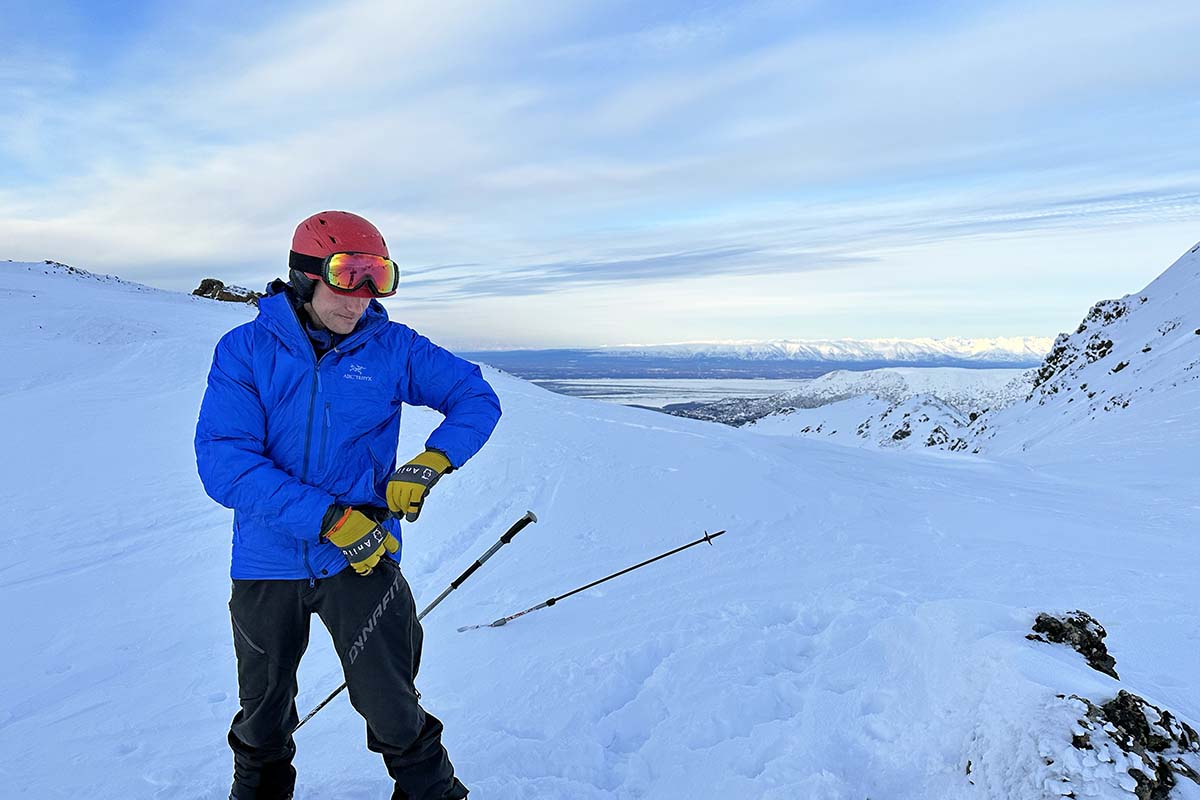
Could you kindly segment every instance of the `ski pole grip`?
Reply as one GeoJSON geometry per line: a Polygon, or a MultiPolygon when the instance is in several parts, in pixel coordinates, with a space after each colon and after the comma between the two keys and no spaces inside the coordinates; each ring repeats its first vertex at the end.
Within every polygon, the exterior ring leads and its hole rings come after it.
{"type": "Polygon", "coordinates": [[[500,539],[503,544],[507,544],[525,527],[531,522],[537,522],[537,518],[532,510],[528,510],[525,515],[516,522],[510,528],[500,539]]]}

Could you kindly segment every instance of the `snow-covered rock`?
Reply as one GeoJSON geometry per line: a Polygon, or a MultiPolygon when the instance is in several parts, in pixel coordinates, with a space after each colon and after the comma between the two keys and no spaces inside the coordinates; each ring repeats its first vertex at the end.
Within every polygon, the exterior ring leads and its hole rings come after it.
{"type": "Polygon", "coordinates": [[[987,409],[1004,407],[1027,395],[1033,375],[1033,370],[941,368],[889,368],[859,372],[839,370],[813,380],[799,391],[769,397],[776,410],[747,424],[747,430],[778,435],[820,436],[840,443],[889,447],[931,447],[941,449],[962,449],[970,420],[987,409]]]}
{"type": "Polygon", "coordinates": [[[934,447],[947,450],[959,442],[969,419],[956,409],[932,395],[914,395],[894,404],[870,394],[850,398],[812,409],[798,409],[780,412],[748,424],[745,429],[761,433],[820,437],[846,444],[865,445],[877,447],[934,447]]]}
{"type": "Polygon", "coordinates": [[[235,302],[256,304],[263,294],[240,286],[228,285],[216,278],[204,278],[197,289],[193,290],[192,295],[227,302],[235,302]]]}

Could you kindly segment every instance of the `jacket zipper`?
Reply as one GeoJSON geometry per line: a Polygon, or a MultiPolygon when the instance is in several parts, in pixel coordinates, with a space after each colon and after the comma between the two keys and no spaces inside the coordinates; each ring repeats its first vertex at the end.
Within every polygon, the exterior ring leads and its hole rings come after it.
{"type": "MultiPolygon", "coordinates": [[[[314,367],[314,373],[310,391],[310,400],[306,424],[304,453],[302,466],[301,481],[306,481],[308,474],[308,468],[312,434],[313,412],[317,396],[320,392],[320,376],[319,372],[321,363],[331,352],[341,352],[337,346],[317,358],[310,342],[306,341],[308,351],[313,359],[314,367]]],[[[309,574],[309,582],[310,588],[315,586],[316,574],[309,560],[309,545],[308,541],[302,541],[302,557],[306,570],[309,574]]],[[[295,309],[289,304],[302,334],[304,336],[303,326],[295,309]]]]}
{"type": "Polygon", "coordinates": [[[321,444],[319,450],[317,463],[318,469],[322,468],[326,461],[326,456],[328,440],[331,426],[330,413],[330,409],[331,403],[327,400],[324,405],[324,416],[322,429],[321,444]]]}

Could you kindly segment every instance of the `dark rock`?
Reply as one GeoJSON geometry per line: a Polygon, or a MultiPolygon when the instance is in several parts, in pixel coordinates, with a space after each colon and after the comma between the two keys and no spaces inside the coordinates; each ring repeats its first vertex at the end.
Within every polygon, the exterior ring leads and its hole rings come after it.
{"type": "Polygon", "coordinates": [[[1033,626],[1033,631],[1044,636],[1026,635],[1028,639],[1050,643],[1065,643],[1084,656],[1090,666],[1114,678],[1120,679],[1115,669],[1115,660],[1108,652],[1103,640],[1106,636],[1106,632],[1099,622],[1083,611],[1077,610],[1065,615],[1061,618],[1044,613],[1039,614],[1033,626]]]}
{"type": "Polygon", "coordinates": [[[937,425],[932,430],[925,444],[928,447],[936,447],[948,444],[955,438],[941,425],[937,425]]]}
{"type": "Polygon", "coordinates": [[[202,280],[198,288],[191,293],[194,295],[222,301],[249,303],[257,305],[258,300],[264,294],[236,286],[227,286],[220,280],[213,278],[207,278],[202,280]]]}
{"type": "Polygon", "coordinates": [[[1084,352],[1088,363],[1093,363],[1107,356],[1113,348],[1114,344],[1111,339],[1091,340],[1086,347],[1084,352]]]}
{"type": "Polygon", "coordinates": [[[1129,361],[1122,361],[1110,371],[1114,374],[1121,371],[1129,365],[1129,361]]]}

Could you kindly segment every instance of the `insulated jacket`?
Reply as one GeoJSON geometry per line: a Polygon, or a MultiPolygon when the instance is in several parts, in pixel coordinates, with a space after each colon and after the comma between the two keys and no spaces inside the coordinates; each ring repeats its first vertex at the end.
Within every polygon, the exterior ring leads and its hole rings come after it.
{"type": "MultiPolygon", "coordinates": [[[[384,307],[373,299],[354,331],[318,359],[289,299],[287,285],[276,280],[260,300],[257,318],[230,331],[218,341],[197,423],[195,448],[199,475],[209,496],[234,511],[231,577],[237,579],[315,579],[331,576],[349,565],[339,549],[320,538],[322,521],[330,505],[386,507],[385,488],[395,468],[403,402],[438,409],[446,418],[428,437],[425,447],[443,452],[455,468],[461,467],[489,438],[501,415],[499,400],[477,365],[456,356],[402,324],[389,321],[384,307]]],[[[384,526],[401,540],[400,520],[391,518],[384,526]]]]}

